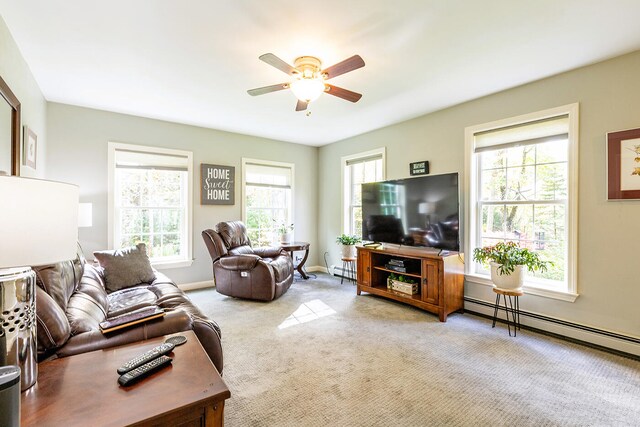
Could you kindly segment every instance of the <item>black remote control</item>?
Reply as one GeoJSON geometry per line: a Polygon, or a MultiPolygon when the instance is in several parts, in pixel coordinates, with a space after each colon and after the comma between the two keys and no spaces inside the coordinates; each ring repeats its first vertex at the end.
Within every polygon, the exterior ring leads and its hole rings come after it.
{"type": "Polygon", "coordinates": [[[143,378],[167,365],[171,364],[172,360],[170,357],[165,356],[161,356],[147,363],[120,376],[118,380],[118,383],[123,386],[127,386],[143,378]]]}
{"type": "Polygon", "coordinates": [[[121,375],[147,363],[161,356],[165,355],[169,353],[173,350],[175,346],[173,343],[168,343],[166,342],[139,356],[138,356],[117,369],[117,373],[121,375]]]}

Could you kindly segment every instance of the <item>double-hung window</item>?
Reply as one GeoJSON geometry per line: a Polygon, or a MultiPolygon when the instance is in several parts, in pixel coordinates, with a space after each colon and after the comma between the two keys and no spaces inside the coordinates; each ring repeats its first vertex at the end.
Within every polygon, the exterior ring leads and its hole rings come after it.
{"type": "Polygon", "coordinates": [[[576,297],[577,225],[577,136],[578,104],[567,106],[502,121],[467,128],[467,252],[467,274],[472,278],[489,278],[489,272],[483,265],[472,261],[471,254],[474,248],[493,245],[501,241],[511,241],[536,252],[544,259],[553,263],[546,272],[525,273],[525,287],[529,292],[571,300],[576,297]]]}
{"type": "Polygon", "coordinates": [[[293,225],[293,196],[294,164],[251,159],[243,159],[243,220],[246,225],[249,238],[254,246],[268,246],[279,240],[279,228],[293,225]]]}
{"type": "Polygon", "coordinates": [[[361,184],[371,182],[381,181],[385,179],[385,149],[382,148],[374,150],[343,157],[342,162],[343,202],[343,232],[346,234],[361,236],[362,230],[362,207],[361,184]]]}
{"type": "Polygon", "coordinates": [[[115,248],[131,246],[141,242],[146,244],[149,257],[153,265],[159,268],[185,266],[191,265],[192,171],[192,153],[187,151],[159,148],[118,143],[109,143],[109,246],[115,248]]]}

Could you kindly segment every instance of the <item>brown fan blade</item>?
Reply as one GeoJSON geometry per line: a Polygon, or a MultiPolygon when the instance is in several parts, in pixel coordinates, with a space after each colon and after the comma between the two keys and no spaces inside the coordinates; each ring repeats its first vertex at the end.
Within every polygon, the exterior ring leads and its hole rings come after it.
{"type": "Polygon", "coordinates": [[[290,65],[275,55],[271,53],[267,53],[260,56],[259,59],[276,68],[290,75],[296,72],[295,68],[290,65]]]}
{"type": "Polygon", "coordinates": [[[363,59],[359,55],[355,55],[322,71],[322,73],[326,75],[327,80],[338,76],[351,71],[365,66],[363,59]]]}
{"type": "Polygon", "coordinates": [[[247,90],[248,94],[252,96],[256,96],[285,89],[289,89],[289,83],[282,83],[280,84],[273,85],[247,90]]]}
{"type": "Polygon", "coordinates": [[[303,111],[307,109],[308,105],[308,103],[304,101],[298,100],[297,102],[295,111],[303,111]]]}
{"type": "Polygon", "coordinates": [[[325,92],[332,95],[349,101],[354,103],[360,100],[363,94],[361,94],[344,89],[330,84],[325,84],[326,88],[327,88],[325,92]]]}

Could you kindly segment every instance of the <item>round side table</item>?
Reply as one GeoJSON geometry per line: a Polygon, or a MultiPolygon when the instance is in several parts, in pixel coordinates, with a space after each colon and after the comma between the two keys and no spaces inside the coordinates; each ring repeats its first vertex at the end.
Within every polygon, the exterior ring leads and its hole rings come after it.
{"type": "Polygon", "coordinates": [[[500,301],[500,297],[503,296],[506,315],[506,322],[508,327],[509,335],[511,337],[511,325],[509,317],[511,313],[514,329],[514,338],[516,335],[518,330],[520,330],[520,320],[519,297],[523,295],[524,293],[522,289],[505,289],[494,287],[492,292],[496,293],[496,299],[492,327],[495,327],[500,301]],[[507,296],[509,300],[509,308],[507,305],[507,296]]]}
{"type": "Polygon", "coordinates": [[[280,243],[281,247],[290,253],[292,260],[295,260],[294,255],[293,256],[294,251],[305,251],[305,254],[303,258],[300,262],[295,268],[304,280],[309,279],[309,277],[303,269],[304,265],[307,260],[309,253],[309,249],[310,243],[306,242],[293,242],[289,243],[280,243]]]}

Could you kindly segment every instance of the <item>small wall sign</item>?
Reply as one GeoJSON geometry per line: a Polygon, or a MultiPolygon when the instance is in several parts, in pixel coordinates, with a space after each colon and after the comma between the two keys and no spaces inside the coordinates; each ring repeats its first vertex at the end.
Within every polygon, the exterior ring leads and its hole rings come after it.
{"type": "Polygon", "coordinates": [[[429,174],[429,162],[427,161],[419,161],[421,162],[416,162],[410,163],[410,175],[420,175],[429,174]]]}
{"type": "Polygon", "coordinates": [[[231,166],[214,165],[210,164],[201,164],[201,205],[235,205],[235,167],[231,166]]]}

